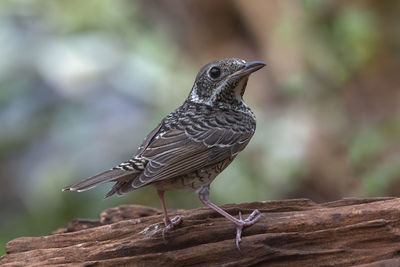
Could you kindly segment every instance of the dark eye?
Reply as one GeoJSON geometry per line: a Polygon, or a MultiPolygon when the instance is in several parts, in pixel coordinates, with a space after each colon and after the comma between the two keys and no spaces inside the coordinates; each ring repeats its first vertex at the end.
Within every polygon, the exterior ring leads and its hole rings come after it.
{"type": "Polygon", "coordinates": [[[215,79],[219,77],[220,77],[221,73],[221,72],[220,68],[216,67],[212,67],[209,71],[209,74],[211,78],[215,79]]]}

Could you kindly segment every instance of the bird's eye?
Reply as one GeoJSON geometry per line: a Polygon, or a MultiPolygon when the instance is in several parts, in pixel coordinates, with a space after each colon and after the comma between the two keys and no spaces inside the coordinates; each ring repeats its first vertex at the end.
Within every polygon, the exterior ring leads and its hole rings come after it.
{"type": "Polygon", "coordinates": [[[209,76],[214,79],[219,78],[221,74],[221,72],[220,68],[216,67],[212,67],[209,71],[209,76]]]}

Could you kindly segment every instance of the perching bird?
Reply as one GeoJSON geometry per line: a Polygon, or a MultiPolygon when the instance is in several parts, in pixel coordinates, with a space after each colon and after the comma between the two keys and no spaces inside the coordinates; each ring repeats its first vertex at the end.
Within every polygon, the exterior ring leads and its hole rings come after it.
{"type": "Polygon", "coordinates": [[[96,175],[83,181],[65,188],[62,190],[85,191],[105,182],[116,182],[106,196],[106,198],[116,193],[121,194],[149,185],[155,186],[160,199],[164,214],[165,231],[180,223],[182,217],[178,216],[170,220],[167,213],[164,198],[165,190],[185,189],[197,191],[201,202],[233,222],[237,228],[236,243],[238,249],[243,227],[254,224],[260,217],[260,212],[256,209],[245,221],[241,217],[237,219],[220,208],[209,200],[209,194],[210,184],[218,174],[222,172],[246,146],[255,132],[256,126],[255,115],[243,101],[243,96],[250,74],[265,66],[265,62],[257,61],[247,62],[237,58],[228,58],[209,63],[199,71],[192,89],[188,97],[183,104],[163,119],[159,125],[146,137],[134,156],[129,160],[109,170],[96,175]]]}

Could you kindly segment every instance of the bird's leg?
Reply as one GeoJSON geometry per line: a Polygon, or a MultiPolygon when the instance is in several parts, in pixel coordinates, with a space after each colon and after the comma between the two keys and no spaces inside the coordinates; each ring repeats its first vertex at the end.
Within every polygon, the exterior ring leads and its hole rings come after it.
{"type": "Polygon", "coordinates": [[[165,229],[163,231],[163,235],[164,233],[164,232],[169,230],[173,228],[173,227],[177,225],[182,221],[182,217],[181,216],[177,216],[170,220],[168,214],[165,203],[164,196],[164,191],[162,190],[158,190],[157,188],[157,193],[160,199],[160,201],[162,206],[164,217],[164,219],[163,220],[165,225],[165,229]]]}
{"type": "Polygon", "coordinates": [[[163,220],[166,227],[171,224],[171,222],[169,218],[168,213],[166,209],[165,201],[164,196],[164,191],[160,190],[157,190],[157,193],[159,197],[162,207],[164,216],[164,220],[163,220]]]}
{"type": "Polygon", "coordinates": [[[240,250],[239,244],[241,240],[242,229],[247,226],[249,226],[255,223],[260,219],[262,215],[257,209],[252,212],[248,217],[247,219],[243,220],[242,217],[241,212],[239,212],[239,219],[236,218],[231,215],[213,203],[209,200],[209,185],[200,189],[198,193],[199,193],[199,198],[202,203],[219,213],[231,221],[235,224],[237,230],[236,239],[236,245],[239,250],[240,250]]]}

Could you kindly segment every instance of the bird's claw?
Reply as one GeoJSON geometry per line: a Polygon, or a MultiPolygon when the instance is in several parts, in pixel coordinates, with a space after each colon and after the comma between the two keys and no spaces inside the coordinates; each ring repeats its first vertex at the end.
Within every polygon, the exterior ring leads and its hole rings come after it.
{"type": "Polygon", "coordinates": [[[182,216],[178,216],[180,215],[176,216],[170,220],[166,222],[164,218],[164,221],[165,225],[166,225],[162,232],[162,235],[165,242],[165,233],[172,229],[176,226],[180,224],[182,221],[182,216]]]}
{"type": "Polygon", "coordinates": [[[243,220],[241,212],[239,210],[239,221],[238,219],[235,223],[237,231],[236,238],[236,245],[239,251],[240,251],[240,247],[239,243],[241,242],[241,237],[242,231],[244,227],[253,225],[255,223],[260,219],[262,215],[259,210],[255,209],[245,220],[243,220]]]}
{"type": "Polygon", "coordinates": [[[180,215],[176,216],[171,220],[171,224],[169,225],[174,225],[172,226],[179,225],[182,221],[182,216],[178,216],[180,215]]]}

